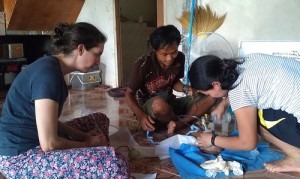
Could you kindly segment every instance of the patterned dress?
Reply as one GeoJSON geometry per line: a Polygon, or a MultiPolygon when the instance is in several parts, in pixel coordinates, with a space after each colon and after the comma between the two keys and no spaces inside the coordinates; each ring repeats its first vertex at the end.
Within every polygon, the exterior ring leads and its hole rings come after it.
{"type": "MultiPolygon", "coordinates": [[[[118,178],[120,179],[129,178],[129,172],[128,165],[124,157],[115,152],[114,148],[109,146],[94,147],[88,148],[81,148],[62,150],[57,150],[49,152],[43,152],[40,146],[35,147],[22,154],[15,156],[0,156],[0,172],[8,178],[76,178],[100,178],[105,179],[118,178]]],[[[95,113],[83,117],[77,118],[67,122],[67,124],[83,132],[94,130],[97,125],[100,127],[102,132],[108,135],[109,119],[103,113],[95,113]],[[95,126],[95,119],[97,124],[95,126]]]]}

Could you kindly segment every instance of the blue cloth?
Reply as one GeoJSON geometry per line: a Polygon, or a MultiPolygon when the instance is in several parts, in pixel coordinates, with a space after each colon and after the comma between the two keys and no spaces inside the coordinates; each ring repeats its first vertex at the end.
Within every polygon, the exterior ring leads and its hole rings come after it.
{"type": "MultiPolygon", "coordinates": [[[[205,174],[206,170],[200,167],[200,164],[208,160],[216,159],[216,155],[204,153],[200,148],[190,145],[182,144],[179,149],[169,148],[169,153],[172,161],[177,170],[182,178],[187,179],[192,179],[202,177],[202,178],[207,176],[205,174]]],[[[247,172],[255,170],[259,170],[263,168],[264,163],[279,160],[285,157],[284,155],[273,150],[269,148],[269,144],[261,142],[257,146],[255,150],[249,151],[227,150],[223,150],[220,154],[225,161],[235,161],[239,162],[242,166],[244,172],[247,172]]],[[[219,172],[216,176],[216,178],[225,177],[225,175],[223,172],[219,172]]],[[[233,172],[230,172],[229,176],[233,176],[233,172]]],[[[237,132],[236,132],[231,135],[237,135],[237,132]]]]}

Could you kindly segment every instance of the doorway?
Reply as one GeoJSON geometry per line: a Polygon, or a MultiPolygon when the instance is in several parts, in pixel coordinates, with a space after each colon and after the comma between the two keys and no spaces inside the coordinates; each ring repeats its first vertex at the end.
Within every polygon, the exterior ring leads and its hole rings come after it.
{"type": "Polygon", "coordinates": [[[153,1],[155,0],[115,0],[116,10],[117,41],[118,63],[118,80],[119,86],[126,87],[131,73],[134,62],[136,60],[142,55],[144,55],[149,50],[148,43],[149,36],[156,28],[158,26],[162,25],[163,16],[162,13],[162,0],[153,1]]]}

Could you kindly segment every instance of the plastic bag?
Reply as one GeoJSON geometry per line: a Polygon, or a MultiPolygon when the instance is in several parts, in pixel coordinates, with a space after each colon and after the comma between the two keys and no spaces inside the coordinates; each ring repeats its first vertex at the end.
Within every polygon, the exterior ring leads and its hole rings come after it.
{"type": "Polygon", "coordinates": [[[157,156],[161,159],[169,158],[170,157],[169,152],[169,147],[171,147],[177,149],[179,148],[181,144],[187,144],[196,146],[196,138],[192,136],[189,136],[177,134],[160,142],[159,144],[155,146],[155,156],[157,156]]]}

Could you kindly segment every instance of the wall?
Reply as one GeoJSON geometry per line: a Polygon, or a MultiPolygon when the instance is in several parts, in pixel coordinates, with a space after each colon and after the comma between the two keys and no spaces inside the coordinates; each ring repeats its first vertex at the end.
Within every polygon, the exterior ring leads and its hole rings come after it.
{"type": "MultiPolygon", "coordinates": [[[[107,35],[108,39],[107,43],[105,45],[104,54],[101,56],[102,70],[104,66],[104,70],[102,71],[103,83],[112,87],[118,87],[118,71],[117,50],[116,31],[115,4],[115,0],[86,0],[79,15],[76,22],[80,22],[80,21],[92,23],[94,25],[107,35]]],[[[137,21],[138,14],[143,14],[143,20],[146,22],[156,20],[156,16],[154,17],[149,17],[154,15],[153,8],[147,7],[155,5],[152,0],[146,0],[142,3],[138,0],[130,0],[130,3],[124,0],[120,0],[120,5],[123,9],[129,9],[123,13],[125,13],[136,21],[137,21]],[[135,4],[140,8],[135,8],[137,7],[132,5],[135,4]],[[148,13],[153,15],[147,16],[148,13]],[[131,3],[131,7],[127,6],[131,3]],[[134,12],[131,11],[134,10],[134,12]]]]}
{"type": "MultiPolygon", "coordinates": [[[[209,4],[214,11],[221,15],[227,13],[226,19],[224,23],[216,32],[218,33],[227,39],[233,48],[235,54],[237,54],[239,43],[242,40],[300,40],[300,23],[299,19],[300,15],[299,6],[300,8],[300,0],[289,0],[285,1],[279,0],[253,0],[249,1],[231,0],[203,0],[197,2],[202,5],[209,4]]],[[[165,23],[175,24],[177,27],[182,28],[181,27],[176,18],[180,17],[182,8],[177,7],[183,7],[187,0],[176,0],[175,2],[172,0],[164,0],[165,23]]]]}
{"type": "Polygon", "coordinates": [[[156,26],[156,1],[152,0],[120,0],[121,14],[123,16],[129,20],[130,21],[138,22],[141,15],[143,22],[145,22],[149,25],[147,26],[153,25],[151,26],[156,26]]]}
{"type": "Polygon", "coordinates": [[[122,75],[119,75],[122,86],[127,86],[130,75],[131,74],[134,62],[137,58],[144,54],[149,50],[148,43],[149,36],[153,31],[156,27],[156,1],[152,0],[119,0],[120,4],[121,21],[120,26],[121,31],[120,35],[121,47],[121,53],[122,53],[120,61],[122,66],[121,71],[122,75]],[[142,22],[140,21],[139,17],[142,17],[142,22]]]}
{"type": "MultiPolygon", "coordinates": [[[[300,0],[289,0],[285,1],[279,0],[253,0],[249,1],[231,0],[203,0],[197,2],[203,4],[209,4],[213,10],[219,14],[227,13],[227,17],[224,24],[216,31],[218,33],[227,39],[231,45],[236,55],[237,54],[239,42],[242,40],[300,40],[300,21],[296,18],[300,17],[300,12],[298,9],[300,6],[300,0]]],[[[114,87],[118,86],[117,63],[116,34],[115,9],[114,0],[85,0],[85,3],[81,11],[77,21],[84,21],[91,22],[106,33],[108,37],[108,42],[106,43],[104,53],[101,59],[101,61],[106,67],[104,83],[114,87]]],[[[180,29],[183,29],[177,19],[181,15],[183,7],[187,0],[164,0],[164,20],[165,24],[173,24],[180,29]]]]}
{"type": "Polygon", "coordinates": [[[108,39],[105,45],[104,52],[101,58],[101,62],[104,69],[102,72],[103,83],[110,86],[114,87],[118,86],[117,62],[116,26],[115,9],[115,0],[86,0],[77,19],[77,22],[87,22],[91,23],[101,30],[106,35],[108,39]]]}

